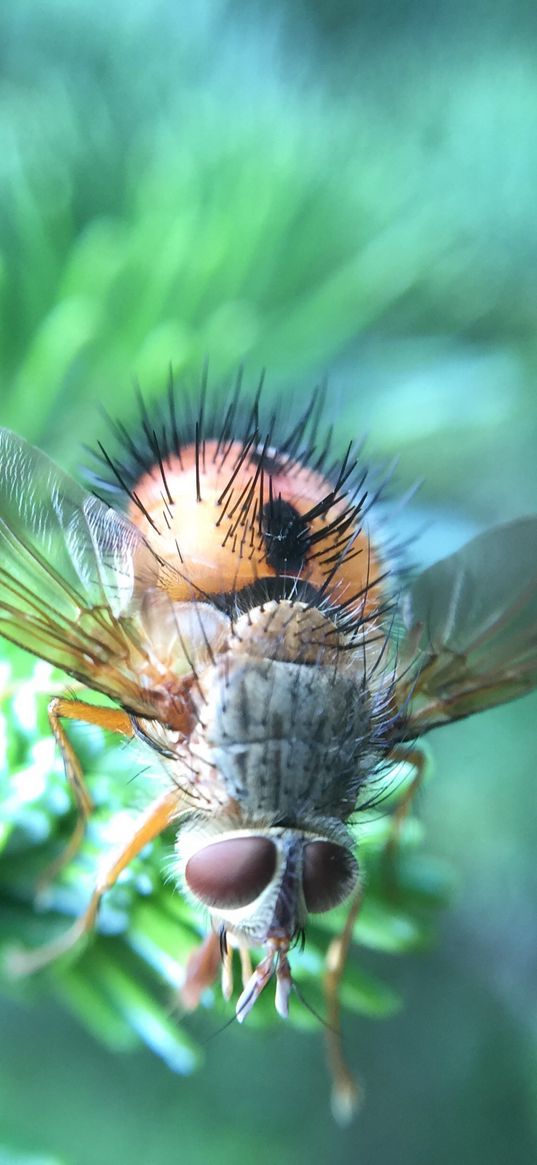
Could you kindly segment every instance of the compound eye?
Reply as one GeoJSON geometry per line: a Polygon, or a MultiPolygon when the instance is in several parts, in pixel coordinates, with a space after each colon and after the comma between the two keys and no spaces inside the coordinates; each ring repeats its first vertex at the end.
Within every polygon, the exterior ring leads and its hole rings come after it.
{"type": "Polygon", "coordinates": [[[352,890],[357,880],[358,868],[354,857],[341,845],[327,841],[314,841],[306,844],[303,856],[303,890],[307,911],[314,913],[322,913],[331,909],[344,900],[352,890]]]}
{"type": "Polygon", "coordinates": [[[277,853],[274,843],[265,837],[232,838],[208,844],[189,859],[185,868],[185,877],[188,887],[205,905],[219,909],[236,909],[253,902],[271,882],[276,869],[277,853]]]}

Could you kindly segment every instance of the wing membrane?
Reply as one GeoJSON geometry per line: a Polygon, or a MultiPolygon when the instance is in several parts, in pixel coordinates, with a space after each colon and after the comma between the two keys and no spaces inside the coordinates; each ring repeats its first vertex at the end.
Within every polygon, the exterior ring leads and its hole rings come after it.
{"type": "Polygon", "coordinates": [[[150,695],[144,700],[142,676],[146,675],[148,689],[156,661],[138,614],[142,596],[158,584],[160,563],[134,525],[84,490],[45,455],[6,429],[0,429],[0,634],[64,670],[76,678],[145,715],[151,715],[150,695]]]}
{"type": "Polygon", "coordinates": [[[410,732],[421,733],[435,726],[508,701],[526,693],[537,685],[537,516],[497,527],[476,537],[460,550],[424,571],[411,586],[403,605],[406,635],[401,646],[402,673],[405,677],[398,686],[400,695],[409,700],[410,732]]]}

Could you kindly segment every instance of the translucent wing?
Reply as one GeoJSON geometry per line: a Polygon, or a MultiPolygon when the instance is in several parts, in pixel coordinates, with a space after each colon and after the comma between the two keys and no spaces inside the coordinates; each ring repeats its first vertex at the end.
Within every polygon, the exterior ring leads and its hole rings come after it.
{"type": "Polygon", "coordinates": [[[401,667],[398,694],[399,702],[408,701],[411,734],[418,735],[441,723],[460,718],[515,698],[537,686],[537,516],[496,527],[476,537],[460,550],[424,571],[413,583],[403,603],[403,615],[406,631],[400,650],[401,667]]]}
{"type": "Polygon", "coordinates": [[[134,525],[80,487],[45,455],[9,431],[0,428],[0,634],[136,712],[150,716],[155,703],[150,689],[163,679],[164,666],[155,657],[154,645],[145,632],[140,614],[144,595],[158,585],[161,564],[134,525]]]}

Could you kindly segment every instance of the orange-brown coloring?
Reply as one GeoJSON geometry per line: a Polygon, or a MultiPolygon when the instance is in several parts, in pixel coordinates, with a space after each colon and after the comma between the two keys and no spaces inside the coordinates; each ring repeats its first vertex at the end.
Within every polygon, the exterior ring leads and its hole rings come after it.
{"type": "Polygon", "coordinates": [[[386,593],[379,578],[384,569],[365,529],[360,529],[359,507],[343,490],[336,494],[333,483],[313,469],[274,450],[248,450],[237,440],[220,449],[216,440],[207,440],[199,451],[193,443],[165,459],[162,473],[157,466],[143,476],[133,491],[144,509],[131,500],[128,517],[139,527],[158,556],[176,571],[162,582],[173,600],[186,600],[236,591],[266,578],[297,577],[320,589],[328,600],[336,604],[349,604],[349,610],[368,613],[378,607],[386,593]]]}

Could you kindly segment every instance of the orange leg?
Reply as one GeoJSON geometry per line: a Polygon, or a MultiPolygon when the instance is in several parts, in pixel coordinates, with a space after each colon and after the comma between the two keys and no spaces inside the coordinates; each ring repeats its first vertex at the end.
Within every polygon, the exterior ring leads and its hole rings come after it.
{"type": "Polygon", "coordinates": [[[61,937],[34,951],[14,950],[9,954],[8,969],[13,976],[29,974],[40,969],[68,951],[84,936],[88,934],[94,926],[102,897],[116,882],[121,873],[144,847],[162,833],[178,816],[182,808],[181,795],[175,787],[153,802],[141,817],[123,848],[114,858],[100,876],[85,912],[61,937]]]}
{"type": "Polygon", "coordinates": [[[329,1067],[332,1078],[332,1108],[334,1116],[339,1124],[346,1125],[351,1121],[360,1103],[360,1088],[349,1068],[344,1055],[341,1026],[341,1009],[339,992],[352,939],[354,925],[359,913],[363,895],[359,885],[352,896],[348,914],[342,933],[331,941],[326,954],[325,990],[327,1011],[327,1050],[329,1067]]]}
{"type": "MultiPolygon", "coordinates": [[[[326,957],[325,989],[327,1006],[327,1045],[329,1065],[333,1081],[332,1104],[334,1115],[339,1124],[347,1125],[352,1118],[360,1102],[359,1086],[348,1066],[343,1052],[341,1026],[340,988],[352,939],[354,925],[359,914],[362,901],[362,889],[359,885],[351,899],[349,911],[342,933],[330,943],[326,957]]],[[[425,753],[419,749],[400,746],[393,749],[390,758],[397,762],[404,762],[414,766],[415,774],[393,815],[391,832],[387,845],[387,854],[393,859],[399,831],[410,809],[412,801],[425,776],[427,760],[425,753]]]]}
{"type": "Polygon", "coordinates": [[[82,701],[63,698],[55,698],[49,703],[48,716],[51,729],[61,752],[66,776],[73,793],[79,813],[78,820],[73,834],[66,847],[40,878],[39,888],[41,889],[52,880],[61,868],[75,856],[83,839],[88,818],[93,808],[92,800],[85,783],[79,760],[61,722],[68,719],[96,725],[106,730],[118,733],[127,737],[133,737],[133,729],[129,715],[118,709],[96,706],[82,701]]]}
{"type": "Polygon", "coordinates": [[[181,1002],[187,1011],[192,1011],[196,1009],[204,990],[212,985],[218,973],[221,958],[220,945],[220,938],[216,931],[211,931],[205,938],[201,944],[190,956],[187,962],[184,981],[180,993],[181,1002]]]}
{"type": "MultiPolygon", "coordinates": [[[[180,996],[183,1006],[189,1011],[196,1010],[203,992],[214,983],[221,964],[221,984],[223,997],[227,1001],[232,997],[234,984],[233,973],[234,945],[229,936],[222,955],[220,937],[217,932],[211,931],[188,959],[184,982],[181,989],[180,996]]],[[[252,976],[252,965],[248,949],[239,945],[239,953],[243,986],[244,988],[252,976]]]]}

